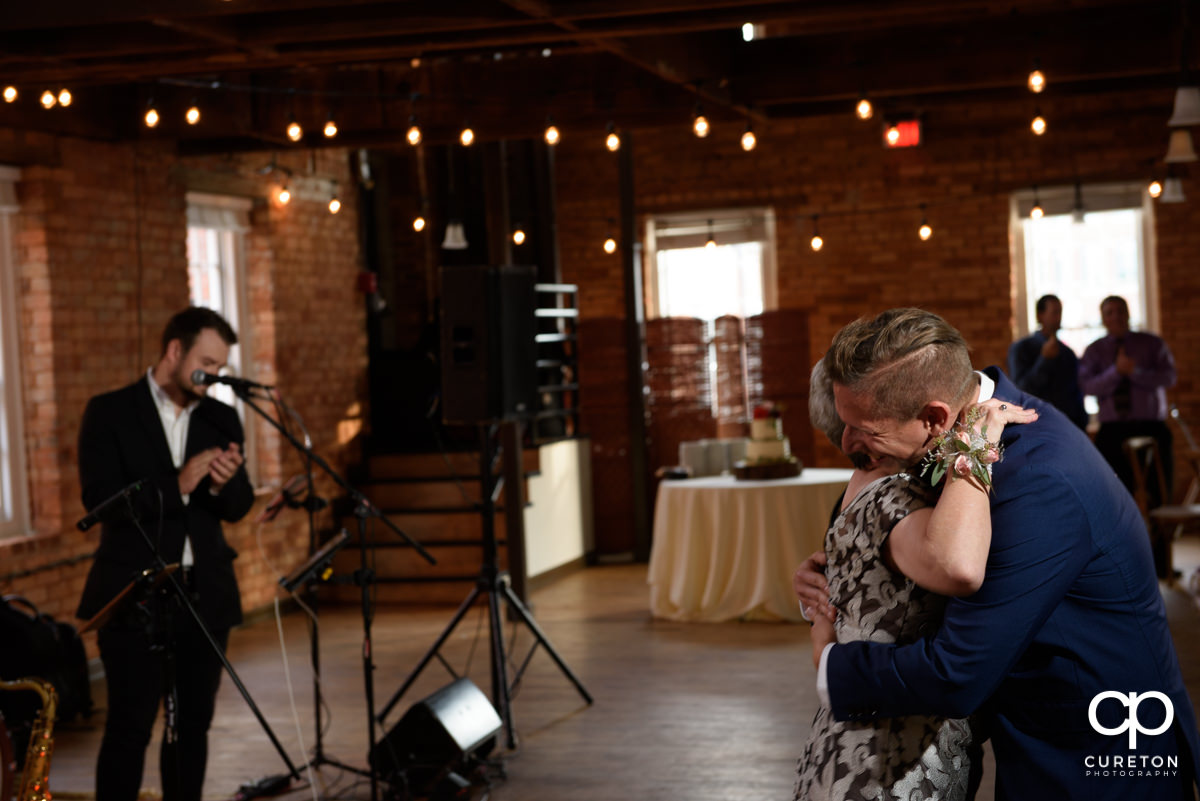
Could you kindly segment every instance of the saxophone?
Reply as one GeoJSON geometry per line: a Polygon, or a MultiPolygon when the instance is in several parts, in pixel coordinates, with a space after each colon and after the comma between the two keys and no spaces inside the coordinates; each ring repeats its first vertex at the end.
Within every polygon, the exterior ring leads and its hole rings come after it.
{"type": "Polygon", "coordinates": [[[53,727],[57,712],[57,694],[52,684],[41,678],[30,677],[11,681],[0,681],[0,690],[15,691],[31,691],[37,693],[41,700],[41,708],[34,719],[24,763],[15,797],[16,801],[50,801],[51,797],[48,787],[50,764],[53,747],[53,727]]]}

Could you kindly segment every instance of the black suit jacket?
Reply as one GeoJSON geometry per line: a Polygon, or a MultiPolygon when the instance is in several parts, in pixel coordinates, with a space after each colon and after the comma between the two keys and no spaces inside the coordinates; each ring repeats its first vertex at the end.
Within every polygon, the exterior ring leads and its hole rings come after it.
{"type": "MultiPolygon", "coordinates": [[[[135,514],[168,564],[181,560],[185,534],[190,537],[194,558],[193,571],[198,598],[196,605],[204,621],[212,628],[227,628],[241,622],[241,601],[232,561],[238,556],[224,538],[221,522],[241,520],[253,505],[254,493],[243,466],[215,497],[210,492],[210,478],[204,477],[185,504],[178,488],[178,476],[148,382],[147,377],[124,388],[92,398],[85,410],[79,436],[79,466],[83,505],[90,510],[134,481],[147,480],[147,485],[131,496],[135,514]]],[[[100,542],[76,615],[81,618],[91,618],[129,582],[154,560],[131,518],[128,504],[118,502],[109,507],[102,519],[100,542]]],[[[236,412],[226,404],[205,397],[191,413],[184,461],[204,449],[243,443],[243,431],[236,412]]]]}

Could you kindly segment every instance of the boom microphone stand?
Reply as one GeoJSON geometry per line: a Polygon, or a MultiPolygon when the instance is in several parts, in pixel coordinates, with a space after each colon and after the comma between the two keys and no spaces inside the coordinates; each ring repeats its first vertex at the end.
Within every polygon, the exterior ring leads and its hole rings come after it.
{"type": "MultiPolygon", "coordinates": [[[[290,758],[218,643],[196,609],[187,593],[180,584],[175,575],[177,566],[169,567],[162,558],[152,539],[139,520],[130,495],[126,491],[124,498],[130,518],[152,556],[153,563],[152,582],[165,584],[178,602],[188,613],[199,629],[279,754],[288,769],[287,777],[299,778],[299,769],[291,762],[290,758]]],[[[110,502],[106,501],[78,522],[77,527],[84,531],[91,526],[101,508],[110,502]]],[[[168,699],[168,715],[173,719],[175,703],[173,699],[168,699]]],[[[174,694],[174,687],[169,687],[164,691],[174,694]]],[[[105,607],[110,613],[116,608],[105,607]]],[[[170,609],[163,614],[171,615],[170,609]]],[[[162,501],[160,496],[159,503],[161,509],[162,501]]]]}
{"type": "MultiPolygon", "coordinates": [[[[445,664],[439,650],[482,593],[487,595],[489,622],[492,689],[492,700],[504,724],[508,749],[516,748],[516,740],[511,711],[511,696],[500,609],[501,599],[507,601],[510,613],[520,618],[537,640],[534,649],[540,644],[589,705],[594,699],[553,647],[524,604],[512,589],[508,572],[500,570],[497,563],[497,546],[494,522],[496,503],[504,483],[503,476],[495,477],[494,471],[497,454],[491,444],[497,425],[480,424],[480,451],[481,511],[483,530],[483,563],[475,585],[439,637],[381,711],[377,719],[381,722],[410,687],[430,661],[436,657],[445,664]]],[[[514,679],[514,686],[528,662],[528,657],[514,679]]],[[[506,458],[519,458],[519,454],[508,453],[506,458]]]]}
{"type": "MultiPolygon", "coordinates": [[[[282,424],[253,402],[253,389],[269,390],[271,388],[255,386],[248,382],[239,382],[232,385],[235,393],[249,407],[274,428],[300,453],[305,456],[308,469],[314,463],[354,500],[361,557],[361,568],[355,572],[353,580],[361,589],[361,605],[363,624],[363,640],[362,657],[367,713],[369,753],[373,752],[376,744],[373,673],[374,669],[371,633],[373,610],[370,588],[374,581],[374,574],[367,563],[367,520],[372,517],[380,521],[405,541],[432,565],[437,561],[416,541],[392,522],[360,492],[354,488],[320,456],[313,452],[310,443],[302,443],[282,424]]],[[[376,770],[356,768],[331,759],[319,753],[306,765],[331,764],[348,771],[370,777],[372,801],[378,801],[378,776],[376,770]]],[[[318,733],[320,728],[320,688],[314,687],[318,733]]],[[[314,670],[318,662],[317,644],[314,637],[313,646],[314,670]]],[[[315,511],[310,509],[310,520],[315,511]]],[[[310,538],[315,537],[310,529],[310,538]]]]}

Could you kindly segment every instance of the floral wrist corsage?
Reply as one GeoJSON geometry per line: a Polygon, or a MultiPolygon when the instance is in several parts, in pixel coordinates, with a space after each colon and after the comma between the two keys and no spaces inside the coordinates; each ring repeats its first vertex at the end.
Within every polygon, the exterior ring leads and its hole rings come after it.
{"type": "Polygon", "coordinates": [[[988,441],[986,425],[977,430],[975,425],[983,415],[983,410],[975,406],[967,414],[965,419],[935,439],[932,448],[923,459],[921,475],[931,472],[930,483],[936,486],[943,476],[949,474],[952,479],[973,476],[988,490],[992,488],[991,465],[1001,460],[1003,448],[1001,444],[988,441]]]}

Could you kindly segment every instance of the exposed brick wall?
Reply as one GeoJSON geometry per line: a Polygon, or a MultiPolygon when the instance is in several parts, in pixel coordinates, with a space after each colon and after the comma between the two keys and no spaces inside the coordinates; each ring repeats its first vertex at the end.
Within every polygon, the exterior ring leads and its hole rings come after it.
{"type": "MultiPolygon", "coordinates": [[[[189,182],[203,176],[203,191],[227,191],[257,200],[246,242],[251,351],[247,370],[259,380],[279,385],[312,434],[314,450],[341,472],[358,458],[358,439],[365,416],[366,342],[363,300],[354,283],[360,266],[356,201],[346,151],[303,152],[279,159],[293,171],[294,200],[285,208],[273,202],[274,178],[257,174],[264,157],[180,160],[165,145],[111,144],[63,138],[34,143],[35,162],[22,165],[16,235],[25,425],[34,537],[0,543],[0,575],[9,576],[91,553],[97,534],[76,532],[74,523],[82,514],[76,465],[78,427],[87,398],[133,381],[158,357],[161,329],[170,315],[187,304],[186,197],[189,182]],[[334,217],[326,208],[330,179],[341,186],[342,212],[334,217]]],[[[231,545],[243,554],[237,563],[245,609],[261,607],[274,598],[276,577],[302,560],[307,551],[307,516],[287,510],[275,522],[257,526],[253,521],[280,480],[302,469],[301,460],[271,427],[257,423],[258,485],[264,494],[245,520],[225,530],[231,545]]],[[[72,618],[89,562],[83,557],[77,563],[0,582],[0,591],[25,594],[45,611],[64,619],[72,618]]],[[[338,494],[331,480],[320,477],[317,491],[328,498],[338,494]]],[[[321,527],[332,524],[327,511],[318,517],[321,527]]]]}
{"type": "MultiPolygon", "coordinates": [[[[779,306],[809,312],[812,364],[842,324],[899,304],[920,306],[942,314],[966,335],[978,365],[1002,364],[1015,330],[1015,283],[1009,255],[1009,200],[1013,192],[1031,187],[1148,180],[1166,149],[1171,91],[1040,101],[1051,127],[1045,137],[1033,137],[1027,128],[1032,106],[1025,101],[932,109],[924,115],[925,145],[915,150],[887,151],[880,144],[880,122],[860,123],[850,114],[777,123],[759,129],[759,148],[748,154],[739,150],[739,123],[717,124],[707,140],[694,139],[685,121],[669,129],[638,130],[633,137],[635,212],[640,223],[652,213],[743,206],[772,206],[777,216],[779,306]],[[923,202],[935,235],[926,243],[916,237],[923,202]],[[813,214],[817,214],[825,248],[815,254],[809,246],[813,214]]],[[[620,260],[601,251],[607,218],[618,216],[617,156],[604,150],[601,135],[565,137],[556,154],[563,279],[581,285],[580,307],[583,317],[624,317],[620,260]]],[[[1162,333],[1174,350],[1181,379],[1170,395],[1189,420],[1200,423],[1200,393],[1194,373],[1200,366],[1200,332],[1194,311],[1200,289],[1195,253],[1200,252],[1200,184],[1192,167],[1184,174],[1185,205],[1155,205],[1162,333]]],[[[816,465],[844,465],[839,453],[821,436],[816,436],[816,465]]],[[[600,369],[582,349],[580,372],[600,369]]],[[[608,503],[598,482],[596,507],[608,503]]],[[[597,546],[603,551],[604,532],[597,529],[597,546]]]]}

